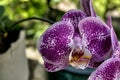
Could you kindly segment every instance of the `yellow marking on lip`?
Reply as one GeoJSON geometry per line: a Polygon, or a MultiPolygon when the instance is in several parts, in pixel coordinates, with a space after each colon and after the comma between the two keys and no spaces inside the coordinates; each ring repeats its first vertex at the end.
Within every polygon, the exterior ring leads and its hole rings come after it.
{"type": "Polygon", "coordinates": [[[85,69],[87,67],[90,60],[92,56],[90,55],[83,54],[80,58],[78,55],[77,55],[71,58],[70,62],[69,60],[70,65],[71,65],[76,68],[81,69],[85,69]]]}

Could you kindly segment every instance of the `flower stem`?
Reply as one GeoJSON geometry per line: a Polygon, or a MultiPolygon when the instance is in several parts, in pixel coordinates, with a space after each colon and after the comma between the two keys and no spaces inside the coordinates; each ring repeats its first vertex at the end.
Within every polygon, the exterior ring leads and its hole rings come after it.
{"type": "Polygon", "coordinates": [[[43,18],[34,17],[30,17],[30,18],[23,19],[14,23],[11,27],[12,27],[11,30],[15,29],[15,26],[23,22],[31,20],[37,20],[49,23],[49,24],[53,24],[54,22],[50,20],[43,18]]]}

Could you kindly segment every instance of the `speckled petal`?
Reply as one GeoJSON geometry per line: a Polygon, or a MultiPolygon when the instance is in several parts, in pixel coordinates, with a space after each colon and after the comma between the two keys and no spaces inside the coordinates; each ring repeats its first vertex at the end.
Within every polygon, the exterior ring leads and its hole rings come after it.
{"type": "Polygon", "coordinates": [[[85,17],[86,17],[85,13],[83,11],[79,10],[72,9],[74,10],[71,10],[67,12],[63,15],[62,20],[66,21],[70,21],[73,25],[76,30],[76,28],[79,29],[77,28],[78,26],[79,21],[85,17]]]}
{"type": "Polygon", "coordinates": [[[91,68],[97,68],[100,64],[104,62],[105,61],[97,62],[90,60],[88,67],[91,68]]]}
{"type": "Polygon", "coordinates": [[[52,64],[45,62],[44,61],[44,66],[47,71],[49,72],[53,72],[61,70],[67,67],[65,66],[68,66],[68,61],[65,62],[61,64],[55,65],[57,64],[52,64]]]}
{"type": "Polygon", "coordinates": [[[74,31],[73,42],[70,44],[71,48],[78,49],[82,50],[82,46],[81,41],[82,43],[81,38],[81,37],[79,33],[75,32],[74,31]]]}
{"type": "Polygon", "coordinates": [[[79,28],[80,34],[81,32],[82,40],[83,44],[85,47],[86,48],[92,53],[92,62],[100,62],[106,59],[106,57],[108,57],[110,53],[111,49],[111,40],[110,33],[110,29],[103,21],[98,18],[94,17],[87,17],[85,18],[80,21],[78,26],[79,28]]]}
{"type": "Polygon", "coordinates": [[[96,70],[96,71],[93,72],[88,79],[89,80],[120,80],[120,58],[111,58],[107,60],[100,65],[96,70]]]}
{"type": "Polygon", "coordinates": [[[118,45],[118,40],[115,32],[114,31],[113,27],[111,27],[111,36],[112,48],[114,52],[115,50],[118,46],[119,44],[118,45]]]}
{"type": "Polygon", "coordinates": [[[108,16],[107,19],[107,24],[111,29],[112,27],[112,25],[111,16],[108,16]]]}
{"type": "Polygon", "coordinates": [[[114,31],[113,27],[111,27],[111,37],[112,45],[113,53],[112,57],[116,57],[120,58],[120,45],[118,41],[117,37],[114,31]]]}
{"type": "Polygon", "coordinates": [[[92,16],[96,17],[96,14],[93,8],[92,4],[92,0],[81,0],[81,4],[85,13],[88,15],[86,16],[92,16]]]}
{"type": "Polygon", "coordinates": [[[70,43],[72,42],[72,38],[74,33],[74,29],[71,23],[66,21],[62,21],[58,22],[49,27],[46,31],[42,36],[39,41],[39,43],[38,48],[42,56],[44,61],[50,64],[57,65],[64,63],[64,62],[69,60],[67,60],[68,58],[68,56],[71,50],[69,46],[69,42],[70,43]]]}

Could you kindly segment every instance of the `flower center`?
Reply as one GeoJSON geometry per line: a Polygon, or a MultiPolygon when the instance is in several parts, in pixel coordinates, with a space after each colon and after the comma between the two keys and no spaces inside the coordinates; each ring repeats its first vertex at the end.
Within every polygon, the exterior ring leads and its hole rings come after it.
{"type": "Polygon", "coordinates": [[[84,50],[76,49],[72,50],[72,51],[69,57],[69,64],[74,67],[80,69],[85,69],[87,67],[92,56],[89,50],[88,50],[84,48],[82,49],[84,50]]]}

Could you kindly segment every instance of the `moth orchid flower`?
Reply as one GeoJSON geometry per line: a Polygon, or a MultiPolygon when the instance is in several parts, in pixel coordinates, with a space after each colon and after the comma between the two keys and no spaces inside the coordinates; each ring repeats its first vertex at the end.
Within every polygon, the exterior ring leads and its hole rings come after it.
{"type": "MultiPolygon", "coordinates": [[[[120,80],[120,45],[117,39],[117,37],[115,33],[111,24],[111,22],[108,23],[110,23],[111,31],[111,37],[112,49],[112,53],[113,51],[112,57],[103,62],[96,70],[96,71],[93,72],[90,76],[88,80],[120,80]]],[[[109,21],[111,21],[110,19],[109,21]]]]}
{"type": "Polygon", "coordinates": [[[71,10],[65,13],[60,21],[57,22],[50,26],[43,34],[40,38],[38,44],[38,49],[40,52],[44,61],[44,66],[47,71],[52,72],[56,71],[61,70],[67,67],[69,64],[79,69],[84,69],[87,67],[95,67],[108,58],[111,52],[111,44],[110,31],[110,27],[106,24],[99,18],[96,15],[92,6],[92,4],[91,0],[81,0],[82,5],[83,7],[83,11],[81,10],[71,10]]]}

